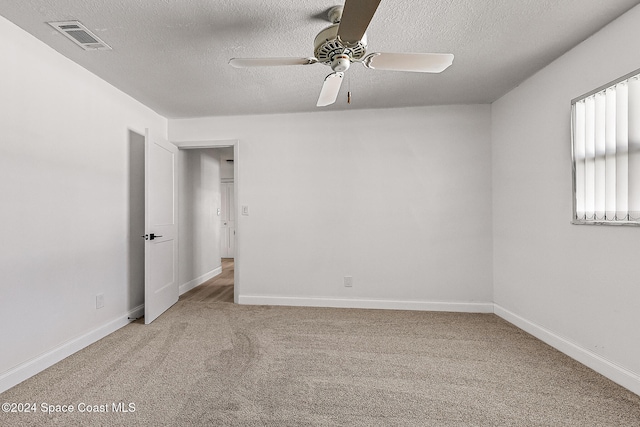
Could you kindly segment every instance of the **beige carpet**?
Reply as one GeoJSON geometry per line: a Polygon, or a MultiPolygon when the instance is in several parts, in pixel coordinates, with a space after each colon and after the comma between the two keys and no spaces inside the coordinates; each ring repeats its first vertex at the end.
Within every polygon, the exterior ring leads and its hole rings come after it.
{"type": "Polygon", "coordinates": [[[0,413],[0,426],[53,425],[256,426],[640,426],[640,397],[622,388],[493,315],[371,310],[244,306],[222,303],[181,301],[149,326],[133,323],[6,392],[0,395],[0,402],[35,402],[37,413],[0,413]],[[74,413],[42,414],[42,405],[73,405],[74,413]],[[78,412],[87,405],[108,409],[105,413],[78,412]],[[113,404],[130,409],[136,412],[114,412],[113,404]]]}

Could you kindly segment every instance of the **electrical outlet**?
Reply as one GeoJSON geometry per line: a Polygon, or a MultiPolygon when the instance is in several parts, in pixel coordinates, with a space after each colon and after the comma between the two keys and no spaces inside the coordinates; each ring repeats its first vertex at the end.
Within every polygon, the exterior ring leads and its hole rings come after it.
{"type": "Polygon", "coordinates": [[[347,287],[352,287],[353,285],[353,277],[351,276],[345,276],[344,279],[344,286],[347,287]]]}
{"type": "Polygon", "coordinates": [[[100,294],[96,295],[96,309],[99,309],[104,307],[104,294],[100,294]]]}

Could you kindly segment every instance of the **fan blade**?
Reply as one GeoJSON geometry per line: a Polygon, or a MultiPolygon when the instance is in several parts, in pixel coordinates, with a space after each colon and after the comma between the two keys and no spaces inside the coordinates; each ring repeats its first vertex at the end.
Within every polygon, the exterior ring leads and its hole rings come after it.
{"type": "Polygon", "coordinates": [[[340,72],[336,72],[329,75],[325,78],[319,98],[316,106],[326,106],[332,104],[336,101],[343,79],[344,73],[340,72]]]}
{"type": "Polygon", "coordinates": [[[439,73],[443,71],[453,63],[454,55],[450,54],[426,53],[373,53],[363,59],[363,63],[367,68],[383,70],[401,71],[439,73]]]}
{"type": "Polygon", "coordinates": [[[314,58],[295,58],[284,57],[280,58],[232,58],[229,62],[230,65],[236,68],[263,67],[261,66],[278,66],[301,65],[306,65],[313,64],[318,61],[314,58]]]}
{"type": "Polygon", "coordinates": [[[337,34],[340,39],[347,44],[351,43],[355,43],[361,40],[365,33],[381,1],[382,0],[346,0],[339,25],[337,34]]]}

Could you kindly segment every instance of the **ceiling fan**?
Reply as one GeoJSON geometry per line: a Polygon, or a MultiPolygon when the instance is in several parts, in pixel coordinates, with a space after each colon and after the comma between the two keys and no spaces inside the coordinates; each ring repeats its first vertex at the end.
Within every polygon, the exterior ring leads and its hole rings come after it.
{"type": "Polygon", "coordinates": [[[303,58],[287,57],[261,58],[233,58],[228,62],[232,67],[239,68],[270,66],[309,65],[319,63],[330,66],[334,72],[325,78],[318,101],[317,106],[325,106],[335,103],[345,72],[353,62],[359,62],[369,69],[435,73],[442,72],[453,63],[454,54],[426,53],[367,53],[367,37],[365,32],[382,0],[346,0],[344,6],[335,6],[328,11],[329,21],[333,23],[317,35],[314,42],[314,57],[303,58]]]}

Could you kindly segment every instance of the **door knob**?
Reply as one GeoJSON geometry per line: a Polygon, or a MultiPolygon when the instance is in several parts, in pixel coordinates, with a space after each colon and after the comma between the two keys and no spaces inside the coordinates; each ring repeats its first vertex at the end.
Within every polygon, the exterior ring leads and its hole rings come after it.
{"type": "Polygon", "coordinates": [[[164,237],[161,235],[156,235],[153,233],[149,233],[151,234],[146,234],[142,236],[145,240],[154,240],[155,238],[164,237]]]}

